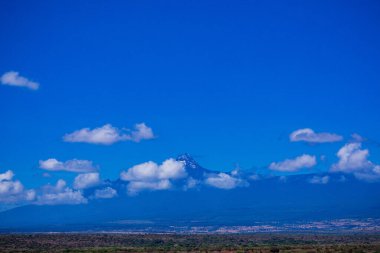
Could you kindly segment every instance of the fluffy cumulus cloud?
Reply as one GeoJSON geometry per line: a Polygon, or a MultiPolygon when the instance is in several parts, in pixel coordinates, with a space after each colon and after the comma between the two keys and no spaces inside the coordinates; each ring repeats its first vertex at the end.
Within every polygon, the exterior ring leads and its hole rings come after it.
{"type": "Polygon", "coordinates": [[[22,76],[17,72],[13,71],[10,71],[3,74],[0,79],[2,84],[5,85],[13,86],[24,87],[34,90],[37,90],[39,87],[39,83],[31,81],[26,78],[22,76]]]}
{"type": "Polygon", "coordinates": [[[94,194],[94,198],[99,199],[106,199],[113,198],[117,196],[117,191],[114,189],[110,187],[108,187],[101,189],[97,189],[94,194]]]}
{"type": "Polygon", "coordinates": [[[316,157],[310,155],[304,154],[302,155],[297,157],[293,159],[287,159],[283,161],[279,162],[274,162],[269,165],[269,169],[277,171],[286,172],[292,172],[297,171],[304,168],[310,168],[316,165],[316,157]]]}
{"type": "Polygon", "coordinates": [[[146,140],[154,138],[153,130],[144,123],[138,123],[140,124],[136,124],[130,135],[130,140],[134,141],[135,142],[139,142],[142,140],[146,140]]]}
{"type": "Polygon", "coordinates": [[[44,160],[40,160],[39,163],[39,167],[42,169],[52,171],[64,171],[80,173],[91,172],[95,171],[98,169],[93,165],[92,161],[86,160],[78,160],[76,159],[70,160],[63,162],[56,160],[58,159],[51,158],[50,159],[44,160]]]}
{"type": "Polygon", "coordinates": [[[139,142],[142,140],[146,140],[154,138],[153,130],[144,123],[140,123],[135,125],[133,130],[125,129],[121,129],[114,127],[110,124],[107,124],[101,127],[96,128],[92,129],[88,128],[84,128],[65,135],[63,138],[65,142],[80,142],[94,144],[110,145],[117,142],[124,141],[128,141],[139,142]]]}
{"type": "Polygon", "coordinates": [[[64,180],[61,179],[57,181],[56,185],[47,185],[42,188],[42,193],[37,196],[36,204],[41,205],[64,205],[69,204],[73,205],[78,204],[84,204],[88,202],[86,198],[83,195],[81,191],[69,188],[64,180]]]}
{"type": "Polygon", "coordinates": [[[75,189],[84,189],[98,185],[100,182],[100,178],[99,173],[87,173],[83,174],[79,174],[79,175],[75,177],[73,186],[74,186],[75,189]]]}
{"type": "Polygon", "coordinates": [[[230,175],[226,173],[218,173],[216,174],[209,174],[205,180],[205,183],[210,186],[221,189],[231,189],[235,188],[239,186],[247,186],[247,182],[243,180],[232,175],[230,175]]]}
{"type": "Polygon", "coordinates": [[[327,184],[329,181],[330,177],[328,176],[312,176],[314,177],[310,178],[309,183],[314,184],[327,184]]]}
{"type": "Polygon", "coordinates": [[[365,180],[375,180],[380,179],[380,166],[375,164],[368,160],[369,154],[369,149],[362,149],[362,144],[357,142],[351,143],[345,145],[337,152],[337,156],[339,159],[337,163],[332,165],[331,171],[335,172],[339,172],[350,173],[354,174],[357,178],[365,180]]]}
{"type": "Polygon", "coordinates": [[[306,129],[300,129],[295,131],[291,133],[289,137],[291,142],[297,142],[302,141],[310,143],[318,143],[337,142],[343,140],[343,137],[339,135],[332,133],[317,133],[313,131],[313,130],[309,128],[304,128],[306,129]]]}
{"type": "Polygon", "coordinates": [[[160,165],[156,163],[151,161],[136,165],[121,173],[120,178],[125,181],[129,181],[128,188],[129,193],[135,193],[145,189],[150,190],[159,190],[168,189],[172,186],[170,180],[174,180],[186,177],[187,173],[185,169],[184,163],[170,158],[165,161],[160,165]]]}
{"type": "Polygon", "coordinates": [[[13,171],[9,170],[3,173],[0,173],[0,202],[10,203],[17,202],[32,201],[35,197],[35,191],[33,190],[25,190],[24,187],[21,182],[17,180],[13,180],[14,175],[13,171]]]}

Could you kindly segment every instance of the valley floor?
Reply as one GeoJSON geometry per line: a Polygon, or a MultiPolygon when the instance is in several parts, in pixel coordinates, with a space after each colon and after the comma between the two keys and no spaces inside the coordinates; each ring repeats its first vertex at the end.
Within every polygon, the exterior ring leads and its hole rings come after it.
{"type": "Polygon", "coordinates": [[[113,234],[109,233],[99,234],[88,234],[60,233],[58,234],[6,234],[0,235],[0,251],[3,252],[264,252],[358,252],[380,252],[380,234],[374,234],[326,235],[300,234],[291,235],[289,234],[256,234],[222,235],[211,234],[203,235],[148,234],[113,234]]]}

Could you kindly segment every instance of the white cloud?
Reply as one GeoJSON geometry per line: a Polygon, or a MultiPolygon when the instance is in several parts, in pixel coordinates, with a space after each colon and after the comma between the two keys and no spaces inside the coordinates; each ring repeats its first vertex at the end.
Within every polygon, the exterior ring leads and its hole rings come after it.
{"type": "Polygon", "coordinates": [[[109,124],[108,124],[92,130],[88,128],[83,128],[72,133],[64,135],[64,141],[69,142],[82,142],[87,143],[98,144],[109,145],[122,140],[126,139],[125,135],[121,134],[120,130],[116,128],[109,124]]]}
{"type": "Polygon", "coordinates": [[[100,182],[100,180],[99,173],[86,173],[84,174],[79,174],[79,175],[75,177],[74,184],[74,188],[77,189],[85,189],[94,186],[98,185],[100,182]]]}
{"type": "Polygon", "coordinates": [[[80,173],[91,172],[98,170],[96,169],[98,168],[94,167],[92,161],[86,160],[76,160],[78,159],[69,160],[65,162],[58,161],[57,159],[51,158],[50,159],[44,160],[40,160],[39,163],[39,167],[46,170],[53,171],[64,171],[80,173]]]}
{"type": "Polygon", "coordinates": [[[304,128],[306,129],[300,129],[295,131],[291,133],[289,137],[290,141],[294,142],[303,141],[311,143],[318,143],[337,142],[343,140],[343,137],[339,135],[332,133],[317,133],[313,131],[313,130],[309,128],[304,128]]]}
{"type": "Polygon", "coordinates": [[[163,190],[170,189],[172,185],[170,181],[171,180],[165,179],[164,180],[152,181],[133,181],[128,184],[128,193],[134,195],[132,194],[136,194],[139,192],[143,190],[163,190]]]}
{"type": "Polygon", "coordinates": [[[231,189],[235,188],[239,186],[247,186],[247,182],[239,178],[234,177],[226,173],[219,173],[217,174],[211,174],[207,175],[207,177],[205,181],[206,184],[220,189],[231,189]]]}
{"type": "Polygon", "coordinates": [[[48,184],[41,187],[43,193],[58,193],[63,191],[67,186],[66,181],[62,180],[64,179],[59,179],[55,185],[48,184]]]}
{"type": "Polygon", "coordinates": [[[83,196],[82,192],[78,190],[74,190],[66,186],[66,182],[61,179],[57,181],[56,186],[47,185],[42,188],[42,195],[37,196],[37,200],[35,203],[39,205],[54,205],[75,204],[84,204],[88,202],[86,198],[83,196]]]}
{"type": "Polygon", "coordinates": [[[251,174],[249,177],[250,180],[255,181],[260,180],[260,178],[261,178],[259,174],[251,174]]]}
{"type": "Polygon", "coordinates": [[[110,187],[107,187],[103,189],[99,189],[95,191],[94,197],[98,199],[107,199],[112,198],[116,196],[117,196],[117,191],[114,189],[110,187]]]}
{"type": "Polygon", "coordinates": [[[14,175],[13,171],[9,170],[4,173],[0,173],[0,181],[9,180],[11,180],[12,179],[14,175]]]}
{"type": "Polygon", "coordinates": [[[156,164],[157,163],[151,161],[136,165],[130,168],[126,171],[121,172],[120,178],[125,181],[131,181],[128,185],[128,190],[131,192],[137,192],[141,190],[147,189],[152,190],[158,190],[167,189],[171,187],[171,182],[169,181],[186,177],[187,175],[185,168],[184,163],[171,158],[166,160],[160,165],[156,164]]]}
{"type": "Polygon", "coordinates": [[[183,161],[182,163],[171,158],[166,160],[160,165],[156,164],[157,163],[151,161],[136,165],[127,170],[122,172],[120,176],[122,180],[127,181],[154,181],[162,179],[176,179],[186,177],[187,175],[183,161]]]}
{"type": "Polygon", "coordinates": [[[20,76],[18,72],[12,71],[10,71],[3,74],[0,79],[2,84],[5,85],[13,86],[24,87],[34,90],[37,90],[39,87],[39,83],[31,81],[24,77],[20,76]]]}
{"type": "Polygon", "coordinates": [[[316,165],[316,157],[310,155],[304,154],[302,155],[297,157],[293,159],[287,159],[283,161],[279,162],[273,162],[269,165],[269,169],[278,171],[287,172],[292,172],[297,171],[304,168],[310,168],[316,165]]]}
{"type": "Polygon", "coordinates": [[[23,186],[20,181],[12,181],[4,180],[0,182],[0,195],[12,195],[21,193],[24,189],[23,186]]]}
{"type": "Polygon", "coordinates": [[[373,172],[380,175],[380,166],[378,165],[377,165],[373,168],[373,172]]]}
{"type": "Polygon", "coordinates": [[[87,203],[87,199],[85,198],[84,197],[80,191],[75,191],[67,187],[64,191],[56,193],[47,193],[38,197],[36,204],[41,205],[57,205],[76,204],[83,204],[87,203]]]}
{"type": "Polygon", "coordinates": [[[155,137],[151,128],[145,125],[147,124],[143,123],[140,123],[135,125],[135,130],[132,131],[130,135],[130,139],[135,142],[140,142],[141,140],[145,140],[152,139],[155,137]]]}
{"type": "Polygon", "coordinates": [[[142,140],[146,140],[154,138],[153,130],[144,123],[140,123],[135,125],[134,130],[130,130],[126,129],[121,130],[109,124],[94,129],[86,128],[81,129],[73,132],[74,133],[67,134],[63,137],[64,141],[69,142],[79,142],[95,144],[110,145],[117,142],[122,141],[130,141],[139,142],[142,140]]]}
{"type": "Polygon", "coordinates": [[[35,191],[33,190],[25,190],[24,187],[21,182],[17,180],[13,180],[14,175],[13,171],[9,170],[4,173],[0,173],[0,202],[12,203],[15,202],[20,202],[33,200],[35,196],[35,191]]]}
{"type": "Polygon", "coordinates": [[[351,143],[344,146],[338,151],[337,155],[339,159],[338,163],[333,165],[332,170],[335,171],[352,172],[365,169],[371,167],[371,164],[367,159],[369,155],[369,151],[366,149],[361,149],[361,144],[359,143],[351,143]]]}
{"type": "Polygon", "coordinates": [[[330,177],[328,176],[313,176],[309,181],[309,183],[314,184],[327,184],[329,181],[330,177]]]}
{"type": "Polygon", "coordinates": [[[344,145],[337,153],[337,157],[340,159],[337,163],[332,165],[331,170],[333,172],[337,172],[352,173],[359,179],[368,180],[368,181],[380,179],[380,169],[379,165],[377,165],[368,160],[369,154],[369,149],[362,149],[361,146],[363,144],[356,142],[344,145]]]}

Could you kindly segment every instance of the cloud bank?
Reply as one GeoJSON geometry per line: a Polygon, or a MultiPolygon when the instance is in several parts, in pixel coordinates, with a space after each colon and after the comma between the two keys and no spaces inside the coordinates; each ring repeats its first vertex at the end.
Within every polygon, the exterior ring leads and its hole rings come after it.
{"type": "Polygon", "coordinates": [[[140,123],[135,125],[133,130],[123,129],[114,128],[111,124],[107,124],[101,127],[93,129],[88,128],[84,128],[65,135],[62,139],[66,142],[78,142],[94,144],[109,145],[122,141],[128,141],[139,142],[142,140],[148,140],[154,138],[153,130],[144,123],[140,123]]]}
{"type": "Polygon", "coordinates": [[[24,87],[34,90],[37,90],[39,87],[39,83],[31,81],[26,78],[22,76],[17,72],[13,71],[10,71],[5,73],[1,76],[0,80],[3,85],[13,86],[24,87]]]}

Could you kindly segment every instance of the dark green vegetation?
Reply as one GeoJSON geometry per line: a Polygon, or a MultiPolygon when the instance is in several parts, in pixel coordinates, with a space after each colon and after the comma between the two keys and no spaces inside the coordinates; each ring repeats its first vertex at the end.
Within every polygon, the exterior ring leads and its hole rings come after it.
{"type": "Polygon", "coordinates": [[[380,235],[306,235],[259,234],[251,235],[184,235],[162,234],[8,234],[6,235],[0,235],[0,251],[3,252],[380,252],[380,235]]]}

